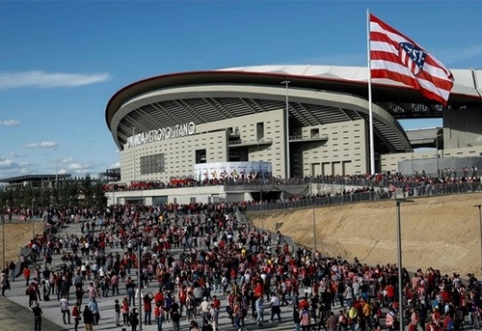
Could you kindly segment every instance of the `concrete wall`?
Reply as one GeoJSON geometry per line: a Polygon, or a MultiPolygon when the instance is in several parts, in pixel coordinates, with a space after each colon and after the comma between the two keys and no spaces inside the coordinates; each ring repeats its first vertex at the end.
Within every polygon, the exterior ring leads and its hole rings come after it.
{"type": "MultiPolygon", "coordinates": [[[[410,153],[388,154],[381,155],[382,168],[382,172],[401,172],[404,174],[412,174],[416,171],[421,172],[423,169],[427,173],[437,174],[437,153],[436,149],[426,150],[426,151],[410,153]]],[[[458,164],[460,169],[463,166],[470,167],[477,164],[472,164],[482,153],[482,146],[476,146],[454,149],[449,149],[439,150],[439,169],[441,169],[458,164]],[[461,162],[453,160],[456,158],[461,158],[461,162]]]]}
{"type": "Polygon", "coordinates": [[[269,145],[247,146],[247,161],[263,161],[272,162],[273,176],[285,177],[285,127],[282,109],[273,111],[238,118],[234,121],[231,119],[203,124],[196,126],[196,134],[189,136],[149,143],[130,148],[126,147],[121,153],[121,171],[122,177],[121,182],[128,183],[132,181],[169,181],[171,177],[193,176],[193,166],[196,161],[196,151],[205,149],[206,153],[206,163],[229,161],[229,149],[228,144],[229,134],[228,130],[238,131],[240,135],[239,139],[244,142],[258,141],[256,126],[258,122],[264,124],[264,132],[262,140],[273,142],[269,145]],[[140,175],[140,157],[159,153],[164,153],[165,171],[162,173],[140,175]]]}
{"type": "MultiPolygon", "coordinates": [[[[239,132],[239,139],[243,142],[253,142],[258,141],[271,142],[241,147],[242,161],[264,161],[272,163],[273,176],[285,178],[287,176],[286,169],[286,129],[285,108],[246,116],[201,124],[197,125],[194,135],[148,143],[134,147],[125,146],[121,154],[121,182],[128,184],[132,181],[169,181],[171,177],[192,176],[197,150],[206,149],[206,162],[225,162],[230,161],[229,153],[236,150],[235,145],[229,145],[230,132],[239,132]],[[140,175],[140,157],[164,153],[165,172],[140,175]],[[263,128],[261,134],[258,125],[263,128]]],[[[363,119],[358,120],[294,128],[290,128],[290,136],[301,136],[305,141],[290,143],[291,176],[329,175],[340,174],[362,174],[368,172],[368,160],[367,124],[363,119]],[[315,131],[318,136],[327,136],[328,140],[309,141],[315,131]]]]}
{"type": "Polygon", "coordinates": [[[468,110],[449,110],[443,112],[444,139],[445,149],[465,148],[466,147],[482,146],[482,108],[476,108],[472,107],[468,110]]]}
{"type": "Polygon", "coordinates": [[[299,128],[299,134],[305,137],[309,137],[313,129],[318,130],[321,135],[328,135],[328,140],[324,143],[316,142],[292,144],[293,155],[293,159],[298,162],[294,165],[301,170],[294,174],[301,176],[335,175],[358,174],[363,174],[367,172],[368,146],[366,139],[367,134],[364,120],[358,120],[347,122],[335,123],[310,127],[299,128]]]}
{"type": "Polygon", "coordinates": [[[453,168],[455,169],[457,177],[463,176],[463,168],[468,167],[468,176],[472,176],[473,174],[471,170],[471,166],[476,166],[478,170],[482,169],[482,157],[458,157],[456,158],[440,158],[437,163],[437,158],[427,159],[419,159],[413,160],[403,161],[399,163],[399,172],[405,175],[409,175],[414,173],[416,171],[420,173],[423,171],[427,174],[434,176],[438,176],[437,168],[442,170],[448,168],[452,169],[453,168]]]}
{"type": "MultiPolygon", "coordinates": [[[[197,202],[208,203],[225,201],[230,202],[252,201],[254,199],[251,192],[259,193],[259,189],[255,190],[237,191],[225,191],[224,186],[202,186],[200,187],[179,188],[156,190],[129,191],[107,192],[106,196],[108,200],[107,204],[125,204],[134,203],[144,205],[154,205],[170,203],[188,204],[192,202],[197,202]]],[[[358,188],[357,186],[349,185],[315,184],[309,184],[303,192],[297,192],[297,194],[309,195],[324,194],[329,193],[333,194],[340,193],[346,189],[358,188]]],[[[288,198],[290,195],[287,191],[282,191],[281,198],[288,198]]]]}

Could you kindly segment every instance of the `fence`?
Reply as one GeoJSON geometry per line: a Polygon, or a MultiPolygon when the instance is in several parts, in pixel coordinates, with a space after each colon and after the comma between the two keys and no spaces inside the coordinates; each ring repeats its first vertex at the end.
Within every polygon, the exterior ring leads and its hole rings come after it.
{"type": "Polygon", "coordinates": [[[410,185],[408,184],[402,188],[398,188],[392,192],[384,189],[380,189],[366,192],[353,193],[322,197],[307,197],[297,200],[290,200],[265,203],[247,204],[246,211],[262,211],[290,209],[309,207],[319,207],[331,205],[382,200],[397,197],[408,197],[429,196],[446,195],[464,193],[478,192],[482,191],[481,181],[476,182],[446,183],[431,184],[419,183],[410,185]]]}

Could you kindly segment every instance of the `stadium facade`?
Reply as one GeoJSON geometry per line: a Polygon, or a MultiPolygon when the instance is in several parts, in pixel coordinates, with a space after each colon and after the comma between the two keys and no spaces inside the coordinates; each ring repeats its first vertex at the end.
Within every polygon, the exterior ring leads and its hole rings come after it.
{"type": "MultiPolygon", "coordinates": [[[[311,65],[282,65],[233,68],[220,70],[178,73],[158,76],[135,82],[118,91],[110,100],[106,108],[106,123],[121,154],[121,182],[128,183],[138,181],[153,181],[168,182],[171,178],[193,177],[194,167],[201,164],[241,162],[270,162],[272,176],[284,178],[326,175],[369,174],[369,112],[367,78],[367,68],[311,65]]],[[[440,159],[464,158],[472,159],[482,153],[482,70],[453,70],[455,84],[446,107],[431,103],[414,90],[396,82],[380,79],[372,80],[374,137],[377,172],[398,172],[405,161],[436,159],[439,167],[440,159]],[[411,118],[443,118],[443,127],[424,130],[404,131],[398,121],[411,118]],[[427,150],[416,152],[417,147],[437,147],[437,151],[427,150]]],[[[428,162],[426,170],[434,172],[434,163],[428,162]]]]}

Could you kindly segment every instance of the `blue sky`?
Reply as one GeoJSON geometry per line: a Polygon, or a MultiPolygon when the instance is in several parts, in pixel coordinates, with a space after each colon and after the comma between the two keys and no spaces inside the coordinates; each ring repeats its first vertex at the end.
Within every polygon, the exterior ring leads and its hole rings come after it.
{"type": "MultiPolygon", "coordinates": [[[[105,107],[110,97],[121,88],[139,79],[172,72],[206,70],[249,65],[284,64],[366,65],[366,9],[415,40],[451,68],[482,68],[482,41],[480,37],[480,17],[482,1],[373,1],[171,1],[111,1],[15,2],[0,2],[0,132],[0,178],[27,174],[70,173],[74,176],[93,175],[119,164],[120,156],[105,122],[105,107]]],[[[407,128],[435,126],[440,122],[412,122],[405,124],[407,128]]]]}

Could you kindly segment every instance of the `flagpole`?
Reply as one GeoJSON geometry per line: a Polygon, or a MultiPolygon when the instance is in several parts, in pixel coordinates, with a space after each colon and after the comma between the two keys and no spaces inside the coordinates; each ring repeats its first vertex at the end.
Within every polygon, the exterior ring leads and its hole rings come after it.
{"type": "Polygon", "coordinates": [[[368,93],[369,115],[369,142],[370,164],[370,172],[372,175],[375,174],[375,161],[374,142],[373,121],[372,98],[371,75],[371,58],[370,54],[371,50],[370,43],[370,13],[368,8],[367,11],[367,48],[368,70],[368,93]]]}

